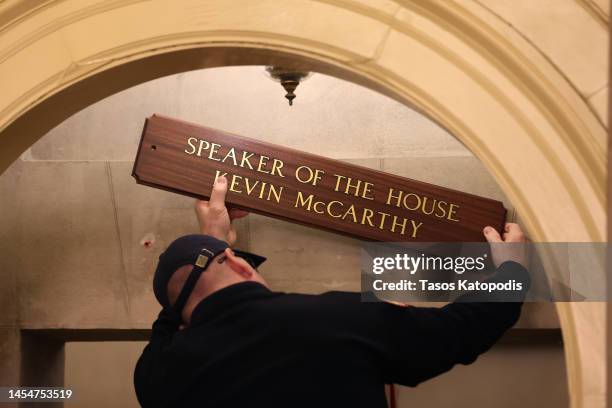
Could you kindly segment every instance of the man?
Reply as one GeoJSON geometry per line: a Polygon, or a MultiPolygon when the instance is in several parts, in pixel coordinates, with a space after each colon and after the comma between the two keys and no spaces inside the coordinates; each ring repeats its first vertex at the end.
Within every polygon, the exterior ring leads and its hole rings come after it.
{"type": "MultiPolygon", "coordinates": [[[[161,256],[154,280],[154,292],[163,309],[153,327],[151,338],[136,366],[134,380],[138,401],[145,407],[387,407],[383,384],[394,383],[413,386],[449,370],[457,363],[469,364],[494,344],[518,319],[522,302],[504,303],[484,302],[486,295],[466,294],[463,300],[440,308],[402,307],[383,302],[361,302],[359,293],[330,292],[319,295],[284,294],[271,291],[256,268],[265,258],[232,250],[229,246],[237,239],[230,220],[247,215],[243,212],[228,211],[224,203],[227,186],[226,178],[218,178],[208,202],[196,202],[196,211],[202,234],[183,237],[173,242],[161,256]]],[[[493,279],[506,281],[511,278],[529,286],[524,245],[492,245],[492,254],[497,270],[493,279]]],[[[503,241],[524,243],[523,235],[517,224],[507,224],[503,241]]],[[[502,238],[493,228],[487,227],[484,232],[488,242],[502,242],[502,238]]]]}

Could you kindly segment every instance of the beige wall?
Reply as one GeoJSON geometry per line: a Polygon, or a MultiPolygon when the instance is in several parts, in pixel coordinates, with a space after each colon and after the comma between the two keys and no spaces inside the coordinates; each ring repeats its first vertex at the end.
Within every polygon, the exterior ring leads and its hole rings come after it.
{"type": "Polygon", "coordinates": [[[133,341],[135,342],[72,342],[66,343],[65,350],[66,355],[65,366],[65,387],[73,389],[75,398],[63,404],[65,408],[109,408],[113,407],[130,408],[140,407],[136,398],[133,383],[133,373],[135,365],[146,343],[133,341]]]}
{"type": "Polygon", "coordinates": [[[426,382],[414,388],[398,387],[398,408],[426,407],[431,408],[471,408],[475,407],[520,408],[563,408],[568,406],[568,399],[562,346],[553,344],[539,345],[505,345],[498,345],[482,356],[472,365],[455,367],[448,373],[426,382]]]}

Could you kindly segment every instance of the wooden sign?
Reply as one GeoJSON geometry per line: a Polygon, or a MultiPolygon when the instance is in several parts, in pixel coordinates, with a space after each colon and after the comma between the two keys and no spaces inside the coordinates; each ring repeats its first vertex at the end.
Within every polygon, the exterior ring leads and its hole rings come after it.
{"type": "Polygon", "coordinates": [[[248,210],[252,212],[367,240],[393,242],[408,241],[431,242],[468,242],[483,241],[482,229],[488,224],[501,230],[505,221],[506,211],[501,202],[295,150],[153,114],[146,121],[133,170],[133,175],[138,183],[202,199],[209,198],[214,180],[219,175],[226,175],[228,182],[227,205],[248,210]]]}

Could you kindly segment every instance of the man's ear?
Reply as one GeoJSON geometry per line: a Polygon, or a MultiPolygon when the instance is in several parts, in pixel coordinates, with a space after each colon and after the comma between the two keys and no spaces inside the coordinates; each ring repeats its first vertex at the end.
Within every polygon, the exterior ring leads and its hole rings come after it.
{"type": "Polygon", "coordinates": [[[249,280],[252,278],[254,270],[244,259],[237,257],[234,253],[230,248],[226,248],[224,252],[226,257],[226,261],[232,270],[237,273],[244,278],[249,280]]]}

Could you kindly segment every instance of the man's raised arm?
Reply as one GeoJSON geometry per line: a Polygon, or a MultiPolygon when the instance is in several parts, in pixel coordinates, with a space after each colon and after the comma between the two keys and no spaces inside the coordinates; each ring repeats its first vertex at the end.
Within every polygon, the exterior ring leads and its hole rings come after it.
{"type": "Polygon", "coordinates": [[[491,227],[485,228],[484,233],[491,246],[492,257],[497,270],[488,282],[515,280],[522,283],[523,288],[518,295],[513,293],[512,301],[498,302],[487,292],[470,292],[463,295],[453,303],[440,308],[400,307],[392,305],[381,306],[387,309],[379,314],[385,321],[385,327],[393,332],[387,338],[389,342],[385,352],[387,381],[412,386],[449,370],[456,364],[470,364],[482,353],[488,350],[519,318],[523,300],[530,284],[530,279],[526,268],[527,262],[525,238],[518,224],[506,224],[503,238],[491,227]]]}

